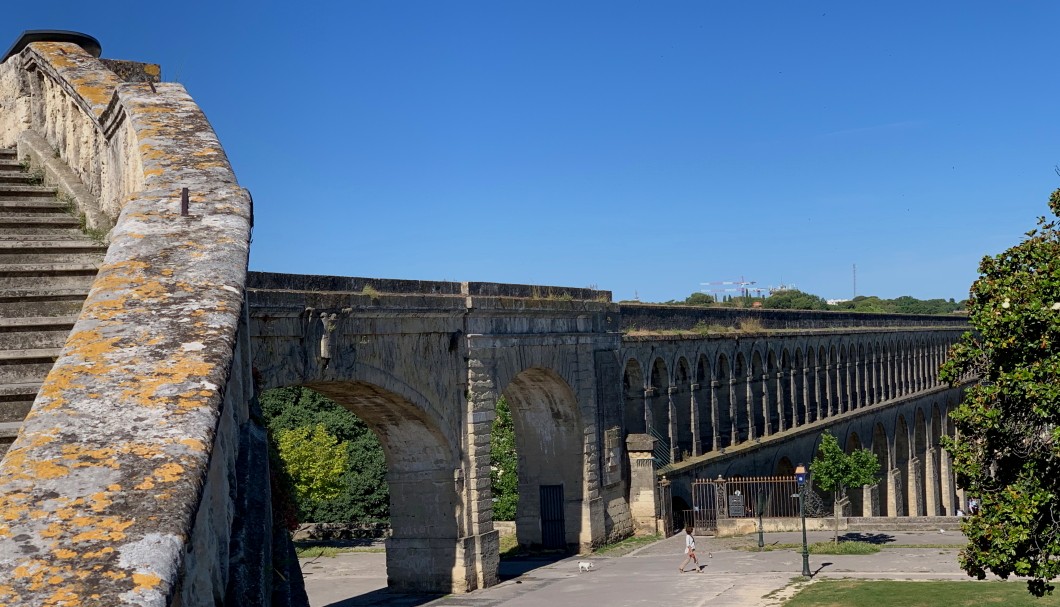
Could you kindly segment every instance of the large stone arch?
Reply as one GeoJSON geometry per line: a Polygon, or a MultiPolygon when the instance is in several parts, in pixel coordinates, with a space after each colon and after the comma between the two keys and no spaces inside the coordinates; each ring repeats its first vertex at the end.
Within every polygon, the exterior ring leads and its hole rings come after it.
{"type": "Polygon", "coordinates": [[[306,385],[356,414],[379,438],[387,461],[392,535],[387,541],[387,569],[388,587],[404,591],[431,592],[454,585],[453,573],[460,557],[459,538],[466,536],[463,500],[457,489],[458,478],[453,474],[461,469],[459,442],[455,444],[443,424],[422,405],[414,403],[397,392],[363,381],[315,382],[306,385]],[[416,560],[449,565],[423,568],[416,564],[416,560]]]}
{"type": "Polygon", "coordinates": [[[516,517],[516,529],[520,544],[558,548],[550,543],[550,529],[555,527],[555,512],[550,512],[549,499],[556,497],[556,487],[562,499],[562,538],[566,548],[585,547],[592,544],[591,531],[586,523],[590,518],[586,469],[587,449],[581,410],[571,386],[555,371],[547,368],[533,367],[519,373],[501,390],[511,409],[519,459],[519,504],[516,517]]]}

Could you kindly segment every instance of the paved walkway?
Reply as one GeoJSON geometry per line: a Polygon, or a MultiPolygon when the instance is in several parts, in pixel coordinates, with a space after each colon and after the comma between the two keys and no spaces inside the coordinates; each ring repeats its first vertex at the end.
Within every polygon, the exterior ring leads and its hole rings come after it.
{"type": "MultiPolygon", "coordinates": [[[[347,553],[331,558],[302,562],[312,607],[350,607],[366,605],[428,605],[432,607],[556,607],[570,605],[605,605],[612,607],[669,605],[735,607],[776,607],[799,587],[791,581],[802,575],[801,553],[792,550],[758,551],[739,550],[736,546],[757,546],[757,536],[725,539],[697,538],[703,571],[679,574],[676,569],[684,559],[682,533],[620,557],[591,557],[595,567],[590,573],[580,573],[576,564],[585,557],[572,557],[540,566],[491,588],[434,599],[392,594],[385,590],[385,555],[380,553],[347,553]]],[[[810,555],[810,567],[815,579],[848,577],[911,580],[936,579],[973,581],[957,566],[957,551],[966,542],[960,532],[882,532],[870,535],[885,548],[873,555],[810,555]]],[[[801,533],[766,534],[765,543],[801,544],[801,533]]],[[[809,542],[832,539],[828,532],[809,533],[809,542]]]]}

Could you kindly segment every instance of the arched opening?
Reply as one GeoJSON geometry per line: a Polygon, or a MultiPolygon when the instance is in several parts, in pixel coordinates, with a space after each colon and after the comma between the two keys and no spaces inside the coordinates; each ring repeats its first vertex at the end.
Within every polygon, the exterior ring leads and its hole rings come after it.
{"type": "MultiPolygon", "coordinates": [[[[920,496],[916,515],[921,516],[928,515],[927,507],[929,503],[934,504],[938,502],[934,499],[929,499],[928,492],[932,489],[926,485],[928,479],[926,462],[929,455],[927,451],[926,426],[923,410],[917,407],[915,416],[913,437],[913,455],[916,459],[915,471],[916,475],[914,482],[916,489],[920,496]]],[[[932,511],[931,515],[936,515],[932,511]]]]}
{"type": "Polygon", "coordinates": [[[761,355],[756,350],[752,355],[751,375],[748,384],[750,390],[749,401],[750,414],[753,419],[754,426],[753,437],[758,438],[766,436],[766,422],[769,417],[768,409],[770,409],[766,395],[763,365],[761,355]]]}
{"type": "Polygon", "coordinates": [[[585,449],[579,410],[575,396],[566,382],[553,371],[536,367],[522,371],[502,390],[511,410],[518,456],[519,481],[516,532],[520,546],[575,550],[592,542],[582,537],[585,449]]]}
{"type": "Polygon", "coordinates": [[[806,349],[805,371],[804,376],[806,384],[805,391],[807,398],[806,402],[807,412],[807,420],[812,422],[820,419],[822,415],[821,410],[819,371],[815,349],[811,346],[806,349]]]}
{"type": "Polygon", "coordinates": [[[829,374],[829,414],[832,415],[842,413],[844,404],[841,388],[840,373],[840,362],[836,347],[832,345],[829,350],[828,356],[829,374]]]}
{"type": "Polygon", "coordinates": [[[862,408],[867,402],[867,392],[868,367],[866,363],[865,350],[864,346],[859,342],[856,349],[856,393],[854,405],[855,408],[862,408]]]}
{"type": "MultiPolygon", "coordinates": [[[[864,516],[864,488],[861,486],[848,488],[848,497],[850,504],[850,511],[853,516],[864,516]]],[[[862,444],[856,432],[851,432],[847,438],[845,449],[845,453],[849,454],[862,448],[862,444]]]]}
{"type": "Polygon", "coordinates": [[[834,401],[834,397],[832,385],[832,375],[829,371],[829,361],[827,351],[823,345],[818,348],[817,355],[817,365],[819,388],[821,418],[826,418],[832,416],[834,401]]]}
{"type": "Polygon", "coordinates": [[[882,424],[877,423],[873,431],[872,451],[879,461],[881,474],[877,482],[877,489],[876,496],[878,508],[875,509],[879,516],[887,516],[891,515],[889,504],[890,500],[888,489],[888,479],[891,469],[889,447],[886,432],[882,424]]]}
{"type": "Polygon", "coordinates": [[[910,478],[910,466],[909,431],[908,426],[903,416],[899,415],[896,425],[895,434],[895,467],[898,471],[895,496],[896,516],[904,516],[915,515],[915,510],[910,512],[910,504],[913,503],[911,490],[913,489],[913,484],[910,478]]]}
{"type": "Polygon", "coordinates": [[[942,515],[949,516],[955,515],[955,512],[946,511],[945,504],[943,500],[943,490],[941,462],[942,450],[941,446],[942,426],[942,419],[938,404],[933,404],[930,431],[931,438],[930,445],[935,473],[930,481],[932,485],[932,489],[938,497],[937,504],[942,515]]]}
{"type": "Polygon", "coordinates": [[[669,376],[665,362],[660,358],[656,358],[652,365],[649,386],[651,391],[650,404],[650,426],[647,433],[665,442],[668,452],[670,445],[669,426],[670,422],[669,407],[669,396],[666,391],[669,386],[669,376]]]}
{"type": "Polygon", "coordinates": [[[795,473],[795,467],[787,456],[782,456],[777,462],[775,469],[775,476],[780,477],[793,477],[795,473]]]}
{"type": "Polygon", "coordinates": [[[674,384],[671,388],[675,391],[672,396],[676,418],[676,433],[674,437],[675,445],[675,452],[678,456],[678,461],[683,461],[694,455],[692,447],[693,441],[693,421],[691,398],[691,377],[688,361],[682,357],[678,359],[675,371],[674,384]]]}
{"type": "Polygon", "coordinates": [[[463,501],[458,492],[454,471],[460,469],[460,458],[455,440],[446,435],[438,416],[424,403],[414,403],[404,396],[381,386],[363,381],[309,383],[305,386],[356,415],[377,437],[384,456],[389,499],[391,534],[386,541],[387,585],[393,589],[414,592],[450,592],[454,582],[454,570],[458,569],[457,548],[459,538],[464,535],[461,523],[463,501]],[[416,554],[434,566],[425,568],[409,563],[408,554],[416,554]]]}
{"type": "Polygon", "coordinates": [[[792,378],[792,389],[791,393],[792,405],[795,411],[796,424],[800,426],[810,422],[811,420],[809,412],[811,409],[811,404],[807,396],[807,392],[805,370],[803,357],[800,349],[796,349],[794,355],[794,360],[792,378]]]}
{"type": "Polygon", "coordinates": [[[786,426],[783,422],[783,397],[784,391],[780,385],[779,370],[776,357],[773,351],[769,350],[767,354],[765,379],[763,379],[765,400],[768,414],[767,421],[767,428],[773,433],[783,430],[786,426]]]}
{"type": "Polygon", "coordinates": [[[715,448],[714,438],[715,428],[714,410],[712,382],[713,378],[709,361],[705,355],[700,355],[697,362],[696,382],[699,387],[694,394],[698,416],[698,423],[700,442],[700,451],[699,455],[715,448]]]}
{"type": "Polygon", "coordinates": [[[715,401],[714,405],[717,413],[717,423],[718,445],[719,450],[735,443],[735,428],[733,412],[733,402],[731,398],[732,376],[728,360],[724,354],[719,354],[717,364],[717,377],[718,387],[714,389],[715,401]]]}
{"type": "Polygon", "coordinates": [[[733,372],[734,419],[735,425],[734,444],[739,444],[747,441],[751,430],[752,417],[749,412],[747,381],[747,370],[742,352],[736,354],[733,372]]]}
{"type": "MultiPolygon", "coordinates": [[[[796,400],[795,396],[796,385],[794,375],[791,368],[791,360],[788,352],[785,348],[781,353],[780,375],[778,379],[778,386],[782,387],[779,396],[779,405],[783,418],[783,429],[790,429],[795,426],[798,419],[798,415],[795,409],[796,400]]],[[[802,423],[800,419],[797,423],[802,423]]]]}
{"type": "Polygon", "coordinates": [[[623,374],[624,416],[624,423],[627,434],[642,434],[647,432],[645,416],[644,376],[639,362],[631,358],[626,364],[623,374]]]}

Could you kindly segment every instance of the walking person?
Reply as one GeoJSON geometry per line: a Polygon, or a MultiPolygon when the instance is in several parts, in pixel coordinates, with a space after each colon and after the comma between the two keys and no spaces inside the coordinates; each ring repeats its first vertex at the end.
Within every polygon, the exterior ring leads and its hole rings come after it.
{"type": "Polygon", "coordinates": [[[689,526],[685,528],[686,535],[685,550],[686,557],[679,569],[680,574],[685,572],[685,567],[688,563],[690,561],[694,562],[696,566],[695,571],[700,574],[701,570],[696,554],[695,540],[693,534],[693,526],[689,526]]]}

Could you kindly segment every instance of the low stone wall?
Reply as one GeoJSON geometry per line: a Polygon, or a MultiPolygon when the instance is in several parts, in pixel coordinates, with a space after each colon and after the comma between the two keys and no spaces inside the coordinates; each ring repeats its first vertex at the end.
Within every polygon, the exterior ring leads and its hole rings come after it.
{"type": "Polygon", "coordinates": [[[962,315],[937,315],[881,314],[827,311],[774,310],[695,307],[621,303],[621,327],[623,331],[639,330],[648,331],[675,330],[691,330],[698,325],[703,326],[738,327],[743,320],[753,320],[766,329],[836,329],[862,327],[866,328],[883,327],[908,327],[912,328],[943,327],[963,328],[968,325],[967,317],[962,315]]]}
{"type": "MultiPolygon", "coordinates": [[[[243,298],[251,220],[250,199],[236,181],[221,146],[201,112],[180,84],[125,83],[73,43],[34,43],[0,66],[0,146],[11,146],[27,129],[44,139],[99,202],[100,211],[114,222],[109,248],[90,295],[21,432],[0,465],[0,604],[183,605],[245,604],[252,590],[268,593],[274,569],[287,573],[294,558],[288,542],[273,545],[263,430],[253,417],[249,346],[243,298]],[[181,216],[181,188],[190,189],[190,214],[181,216]]],[[[273,588],[288,600],[305,599],[294,587],[273,588]]]]}
{"type": "MultiPolygon", "coordinates": [[[[718,520],[716,537],[731,537],[758,533],[758,518],[729,518],[718,520]]],[[[790,532],[797,532],[802,530],[802,519],[797,517],[783,517],[779,518],[762,518],[762,528],[765,533],[790,532]]],[[[835,520],[831,518],[806,518],[806,531],[830,531],[835,529],[835,520]]],[[[844,532],[847,528],[847,520],[841,517],[839,530],[844,532]]]]}

